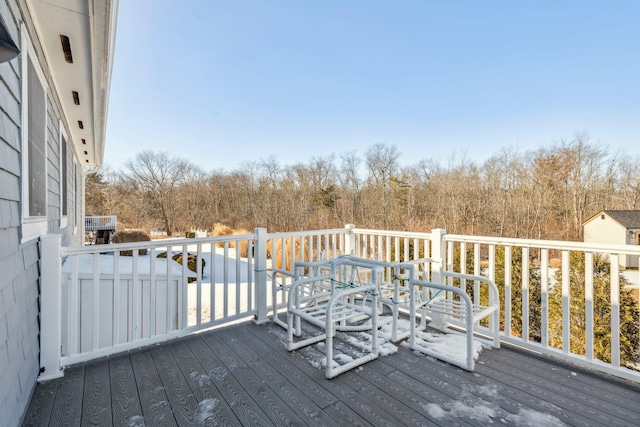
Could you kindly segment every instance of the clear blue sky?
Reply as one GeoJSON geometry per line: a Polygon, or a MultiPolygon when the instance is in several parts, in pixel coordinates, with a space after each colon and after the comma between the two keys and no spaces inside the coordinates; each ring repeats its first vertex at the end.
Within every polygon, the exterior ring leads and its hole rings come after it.
{"type": "Polygon", "coordinates": [[[176,153],[207,170],[219,169],[232,170],[244,162],[274,156],[283,166],[356,149],[361,156],[374,143],[394,144],[402,154],[401,163],[410,165],[423,158],[448,159],[455,153],[480,162],[510,145],[526,150],[571,137],[576,131],[587,130],[595,141],[637,156],[640,152],[640,1],[564,1],[326,0],[192,0],[179,2],[166,0],[120,0],[105,157],[105,162],[117,168],[143,148],[176,153]]]}

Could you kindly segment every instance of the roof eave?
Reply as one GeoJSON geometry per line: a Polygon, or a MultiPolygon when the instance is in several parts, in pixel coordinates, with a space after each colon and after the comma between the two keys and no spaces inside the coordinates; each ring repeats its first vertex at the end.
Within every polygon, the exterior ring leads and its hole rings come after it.
{"type": "Polygon", "coordinates": [[[51,90],[57,93],[63,119],[67,124],[68,137],[73,144],[83,166],[98,166],[103,164],[108,106],[108,101],[113,63],[118,0],[27,0],[39,39],[43,49],[52,83],[51,90]],[[68,36],[73,54],[73,63],[65,61],[60,39],[61,35],[68,36]],[[73,91],[78,92],[80,103],[75,103],[71,95],[73,91]]]}

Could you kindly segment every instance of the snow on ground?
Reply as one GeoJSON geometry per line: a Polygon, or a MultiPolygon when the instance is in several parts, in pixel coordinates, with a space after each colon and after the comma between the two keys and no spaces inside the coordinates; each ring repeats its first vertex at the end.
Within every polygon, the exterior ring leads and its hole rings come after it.
{"type": "Polygon", "coordinates": [[[213,417],[215,419],[219,410],[220,404],[220,400],[213,398],[205,399],[198,403],[198,407],[194,416],[195,421],[199,425],[203,425],[209,420],[213,417]]]}
{"type": "MultiPolygon", "coordinates": [[[[78,264],[78,274],[93,274],[93,266],[94,256],[91,254],[82,254],[77,256],[78,264]]],[[[113,274],[114,268],[114,260],[115,258],[113,254],[101,254],[99,258],[100,274],[104,275],[113,274]]],[[[119,270],[121,275],[133,275],[133,256],[118,256],[118,262],[119,270]]],[[[151,269],[151,260],[150,255],[138,255],[138,275],[150,275],[151,269]]],[[[156,258],[154,263],[155,265],[155,271],[157,275],[166,275],[167,269],[167,259],[163,258],[156,258]]],[[[173,260],[169,260],[172,275],[178,276],[182,276],[182,266],[173,260]]],[[[62,265],[62,273],[71,273],[71,258],[67,256],[62,265]]],[[[196,277],[195,273],[188,271],[187,277],[196,277]]]]}
{"type": "Polygon", "coordinates": [[[640,289],[640,270],[627,270],[622,272],[623,277],[630,283],[625,287],[628,289],[640,289]]]}
{"type": "Polygon", "coordinates": [[[564,426],[566,425],[555,416],[562,414],[562,409],[552,404],[547,405],[546,411],[542,412],[520,407],[517,413],[507,411],[503,407],[513,407],[513,402],[504,398],[509,395],[498,382],[493,384],[464,386],[458,398],[436,403],[425,403],[422,408],[433,418],[439,420],[448,420],[458,418],[467,418],[483,424],[499,423],[514,426],[532,426],[549,427],[564,426]],[[503,402],[508,403],[502,406],[503,402]]]}

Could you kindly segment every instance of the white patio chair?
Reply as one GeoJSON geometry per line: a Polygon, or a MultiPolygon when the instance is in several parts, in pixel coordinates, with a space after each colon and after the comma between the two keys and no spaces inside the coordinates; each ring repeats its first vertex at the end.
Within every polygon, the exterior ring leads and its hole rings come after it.
{"type": "Polygon", "coordinates": [[[499,331],[500,306],[498,289],[492,281],[484,277],[452,272],[441,272],[443,277],[456,278],[460,280],[460,287],[439,283],[423,281],[412,278],[410,282],[414,294],[420,292],[424,296],[424,289],[430,291],[426,299],[419,301],[415,298],[410,300],[410,348],[460,367],[469,371],[473,371],[475,364],[473,345],[474,338],[494,348],[500,348],[499,331]],[[466,356],[464,361],[443,354],[416,343],[416,314],[419,311],[432,319],[428,326],[447,333],[466,333],[466,356]],[[485,284],[484,295],[488,301],[480,302],[480,286],[475,287],[479,293],[474,303],[465,290],[466,281],[472,281],[478,284],[485,284]],[[487,317],[486,326],[480,323],[487,317]]]}
{"type": "Polygon", "coordinates": [[[330,273],[306,277],[296,280],[289,288],[287,316],[287,350],[292,351],[325,340],[325,354],[326,358],[325,375],[329,379],[378,357],[378,287],[383,269],[355,261],[348,257],[342,257],[325,263],[330,269],[330,273]],[[337,330],[344,331],[354,331],[371,330],[371,351],[345,364],[333,367],[333,338],[337,330]],[[301,336],[299,318],[323,330],[323,332],[310,338],[294,341],[294,336],[301,336]]]}

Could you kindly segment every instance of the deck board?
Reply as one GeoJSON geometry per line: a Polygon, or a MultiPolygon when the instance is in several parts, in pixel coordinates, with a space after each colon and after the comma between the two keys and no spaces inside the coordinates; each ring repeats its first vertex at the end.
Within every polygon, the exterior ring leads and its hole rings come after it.
{"type": "Polygon", "coordinates": [[[176,360],[179,360],[179,366],[185,378],[188,382],[195,396],[199,403],[199,408],[206,404],[214,405],[209,414],[202,414],[201,420],[205,423],[222,426],[241,426],[240,422],[228,405],[220,403],[224,402],[223,396],[208,373],[200,363],[183,340],[177,340],[171,344],[171,350],[176,360]]]}
{"type": "Polygon", "coordinates": [[[291,408],[292,411],[304,418],[304,423],[310,425],[331,425],[333,422],[332,418],[325,413],[321,407],[303,393],[284,375],[263,359],[262,354],[258,353],[240,336],[233,333],[236,330],[221,331],[221,337],[236,353],[255,373],[259,373],[267,385],[276,395],[281,397],[284,403],[291,408]]]}
{"type": "Polygon", "coordinates": [[[68,370],[60,381],[58,389],[56,391],[56,395],[51,416],[50,425],[79,426],[81,423],[85,368],[85,365],[79,365],[68,370]]]}
{"type": "Polygon", "coordinates": [[[281,398],[275,393],[266,387],[263,379],[244,362],[229,346],[224,338],[226,331],[222,331],[218,334],[219,338],[216,343],[206,341],[209,347],[225,365],[228,370],[253,398],[274,424],[281,425],[304,425],[304,421],[299,417],[297,413],[287,406],[281,398]]]}
{"type": "Polygon", "coordinates": [[[24,426],[48,426],[52,411],[56,395],[56,390],[58,385],[58,381],[49,381],[37,385],[36,389],[32,398],[23,423],[24,426]]]}
{"type": "Polygon", "coordinates": [[[151,354],[161,381],[163,385],[167,400],[174,415],[177,425],[194,425],[199,406],[187,381],[183,375],[173,355],[166,345],[159,345],[151,348],[151,354]]]}
{"type": "Polygon", "coordinates": [[[177,424],[171,408],[168,403],[168,398],[164,387],[152,358],[147,357],[147,352],[137,351],[131,353],[131,360],[135,375],[135,379],[140,400],[141,409],[146,420],[150,420],[152,425],[163,426],[176,426],[177,424]]]}
{"type": "Polygon", "coordinates": [[[111,402],[104,402],[111,405],[112,417],[114,425],[140,425],[144,419],[136,386],[134,373],[129,354],[125,353],[111,357],[108,360],[110,378],[111,396],[111,402]]]}
{"type": "MultiPolygon", "coordinates": [[[[623,413],[616,407],[616,413],[624,418],[637,420],[636,424],[640,426],[640,408],[637,401],[638,397],[634,391],[620,386],[614,379],[593,371],[582,370],[579,376],[569,363],[556,360],[552,362],[547,358],[534,357],[515,351],[509,353],[509,357],[501,357],[500,363],[518,368],[537,376],[543,380],[552,381],[559,376],[564,376],[566,380],[563,385],[572,387],[582,393],[604,403],[612,404],[615,406],[603,405],[603,409],[619,406],[623,408],[623,413]],[[608,391],[603,395],[602,390],[608,391]],[[604,377],[609,381],[602,381],[604,377]]],[[[495,356],[500,357],[500,353],[495,356]]]]}
{"type": "Polygon", "coordinates": [[[563,381],[551,382],[527,371],[521,367],[515,367],[490,358],[484,361],[483,368],[493,371],[493,375],[508,376],[508,381],[518,388],[529,393],[536,398],[546,400],[553,404],[562,408],[564,412],[570,411],[584,418],[585,425],[591,425],[600,426],[612,423],[616,425],[633,425],[622,419],[603,412],[607,405],[592,396],[582,392],[578,389],[565,385],[570,381],[570,377],[560,376],[563,381]]]}
{"type": "Polygon", "coordinates": [[[111,396],[109,376],[109,368],[106,358],[102,358],[86,364],[85,370],[84,389],[83,396],[82,425],[93,425],[97,426],[104,425],[112,425],[113,423],[111,408],[104,405],[104,402],[111,402],[111,396]]]}
{"type": "MultiPolygon", "coordinates": [[[[640,425],[640,384],[616,378],[551,358],[504,346],[499,350],[484,350],[472,373],[411,351],[400,344],[397,353],[382,357],[330,380],[324,378],[324,370],[317,367],[323,356],[321,346],[310,346],[290,353],[285,350],[286,331],[272,324],[261,325],[245,322],[67,368],[63,378],[37,385],[22,425],[157,425],[206,425],[261,426],[288,425],[394,425],[480,426],[488,424],[523,425],[535,418],[540,425],[640,425]]],[[[349,344],[337,341],[337,350],[346,354],[354,350],[349,344]]]]}
{"type": "MultiPolygon", "coordinates": [[[[224,398],[226,403],[232,410],[240,422],[244,426],[267,426],[272,425],[267,416],[247,392],[242,385],[238,383],[214,353],[210,350],[201,335],[193,338],[185,339],[193,353],[205,369],[209,374],[209,378],[215,383],[224,398]]],[[[217,343],[217,338],[214,335],[206,337],[217,343]]]]}

